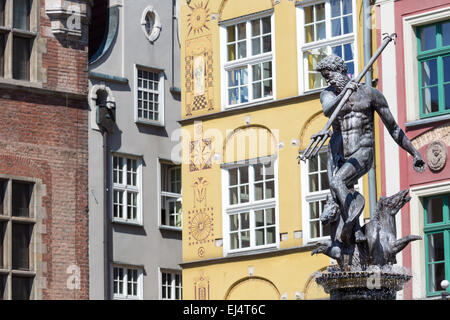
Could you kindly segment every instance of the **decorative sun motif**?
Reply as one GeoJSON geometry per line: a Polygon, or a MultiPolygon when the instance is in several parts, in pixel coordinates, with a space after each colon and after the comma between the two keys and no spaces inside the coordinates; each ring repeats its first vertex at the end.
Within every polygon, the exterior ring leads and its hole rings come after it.
{"type": "Polygon", "coordinates": [[[209,235],[212,229],[212,222],[208,214],[204,213],[199,213],[192,218],[191,223],[192,229],[191,231],[194,238],[199,241],[205,240],[209,235]]]}
{"type": "Polygon", "coordinates": [[[189,30],[188,35],[193,31],[195,35],[201,33],[204,31],[209,29],[206,24],[210,21],[209,18],[209,14],[208,1],[204,4],[202,0],[200,3],[196,3],[193,7],[187,6],[191,9],[191,13],[188,16],[188,22],[189,30]]]}

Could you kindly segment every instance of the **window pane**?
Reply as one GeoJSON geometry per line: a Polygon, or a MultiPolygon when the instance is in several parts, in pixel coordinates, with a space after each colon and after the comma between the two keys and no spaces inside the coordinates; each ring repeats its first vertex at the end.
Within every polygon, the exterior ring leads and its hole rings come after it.
{"type": "Polygon", "coordinates": [[[269,52],[273,51],[272,50],[271,45],[271,35],[267,35],[269,36],[264,36],[263,39],[263,51],[264,53],[269,52]]]}
{"type": "Polygon", "coordinates": [[[305,7],[304,10],[305,18],[305,22],[306,24],[311,23],[314,21],[314,13],[313,6],[308,6],[310,7],[305,7]]]}
{"type": "Polygon", "coordinates": [[[258,201],[263,199],[264,198],[263,195],[264,191],[263,184],[262,182],[260,183],[256,183],[255,186],[255,201],[258,201]]]}
{"type": "MultiPolygon", "coordinates": [[[[0,0],[0,26],[4,26],[5,24],[5,4],[6,0],[0,0]]],[[[1,296],[1,292],[0,294],[1,296]]]]}
{"type": "Polygon", "coordinates": [[[250,231],[245,231],[240,233],[241,235],[241,247],[244,248],[249,247],[250,245],[250,231]]]}
{"type": "Polygon", "coordinates": [[[230,247],[231,249],[235,249],[239,248],[239,238],[238,233],[234,233],[230,234],[230,247]]]}
{"type": "Polygon", "coordinates": [[[261,53],[261,42],[259,36],[258,38],[252,39],[252,55],[257,55],[261,53]]]}
{"type": "Polygon", "coordinates": [[[325,190],[329,189],[328,176],[326,172],[323,172],[319,175],[321,175],[321,189],[319,190],[325,190]]]}
{"type": "Polygon", "coordinates": [[[248,167],[241,167],[239,168],[240,180],[240,184],[243,184],[248,183],[248,167]]]}
{"type": "Polygon", "coordinates": [[[442,37],[442,44],[443,46],[447,46],[450,45],[450,22],[445,22],[447,23],[443,23],[441,27],[442,37]]]}
{"type": "Polygon", "coordinates": [[[422,89],[422,91],[423,113],[426,114],[439,111],[439,105],[438,88],[436,85],[435,87],[427,88],[422,89]]]}
{"type": "Polygon", "coordinates": [[[258,99],[262,97],[261,89],[262,89],[261,87],[261,83],[259,82],[253,84],[253,99],[258,99]]]}
{"type": "Polygon", "coordinates": [[[319,217],[320,212],[319,211],[319,202],[311,202],[310,205],[310,219],[318,219],[319,217]]]}
{"type": "Polygon", "coordinates": [[[260,227],[264,226],[264,210],[259,210],[255,211],[255,227],[260,227]]]}
{"type": "Polygon", "coordinates": [[[262,19],[262,25],[263,31],[262,29],[263,34],[271,33],[271,18],[269,17],[267,17],[262,19]]]}
{"type": "Polygon", "coordinates": [[[6,181],[4,181],[0,180],[0,215],[4,215],[4,211],[5,201],[4,203],[5,198],[6,186],[6,181]]]}
{"type": "Polygon", "coordinates": [[[246,43],[245,41],[243,42],[238,42],[238,59],[245,58],[246,56],[246,43]]]}
{"type": "Polygon", "coordinates": [[[276,242],[275,239],[275,233],[276,235],[275,229],[276,231],[275,227],[269,227],[271,228],[267,228],[267,240],[266,244],[271,244],[276,242]]]}
{"type": "Polygon", "coordinates": [[[308,161],[309,166],[308,171],[311,172],[317,172],[318,170],[318,157],[316,156],[312,158],[308,161]]]}
{"type": "Polygon", "coordinates": [[[340,3],[341,5],[341,0],[332,0],[331,3],[331,16],[333,17],[337,17],[341,15],[341,10],[340,3]]]}
{"type": "Polygon", "coordinates": [[[317,41],[325,39],[326,35],[326,31],[325,22],[324,22],[316,25],[316,38],[315,40],[317,41]]]}
{"type": "Polygon", "coordinates": [[[420,33],[421,50],[424,51],[430,50],[436,48],[436,26],[434,25],[433,25],[421,28],[420,33]]]}
{"type": "Polygon", "coordinates": [[[28,300],[30,299],[32,284],[32,278],[24,277],[13,276],[12,279],[12,299],[15,300],[28,300]]]}
{"type": "Polygon", "coordinates": [[[229,172],[229,184],[230,186],[235,185],[237,185],[237,168],[233,168],[235,169],[230,169],[229,172]]]}
{"type": "Polygon", "coordinates": [[[245,185],[240,187],[240,202],[243,203],[249,202],[249,190],[248,185],[245,185]]]}
{"type": "Polygon", "coordinates": [[[447,57],[443,57],[444,75],[444,82],[449,82],[450,80],[450,56],[445,56],[447,57]]]}
{"type": "Polygon", "coordinates": [[[437,59],[433,59],[422,62],[422,86],[429,86],[436,85],[438,80],[437,81],[438,76],[437,67],[437,59]]]}
{"type": "Polygon", "coordinates": [[[274,225],[275,223],[275,210],[274,208],[270,208],[265,210],[266,214],[266,225],[274,225]]]}
{"type": "Polygon", "coordinates": [[[29,270],[29,248],[31,237],[31,226],[27,224],[12,223],[12,268],[19,270],[29,270]]]}
{"type": "Polygon", "coordinates": [[[30,41],[32,40],[26,38],[22,38],[14,36],[13,39],[13,78],[20,80],[29,80],[29,71],[30,49],[30,41]]]}
{"type": "Polygon", "coordinates": [[[0,300],[4,300],[5,298],[6,279],[6,276],[2,275],[0,275],[0,300]]]}
{"type": "Polygon", "coordinates": [[[268,181],[270,182],[266,182],[266,187],[265,198],[267,199],[274,198],[274,181],[268,181]]]}
{"type": "Polygon", "coordinates": [[[227,27],[227,38],[228,42],[231,42],[236,41],[236,37],[235,26],[231,26],[227,27]]]}
{"type": "Polygon", "coordinates": [[[30,28],[29,24],[30,2],[29,0],[14,0],[13,3],[13,27],[18,29],[29,30],[30,28]]]}
{"type": "Polygon", "coordinates": [[[265,244],[265,229],[263,228],[261,229],[259,229],[255,230],[256,242],[256,246],[263,245],[265,244]]]}
{"type": "Polygon", "coordinates": [[[344,0],[342,1],[343,7],[343,13],[344,15],[352,13],[352,0],[344,0]]]}
{"type": "Polygon", "coordinates": [[[242,40],[246,38],[246,23],[241,23],[237,25],[238,35],[238,40],[242,40]]]}
{"type": "MultiPolygon", "coordinates": [[[[3,268],[4,266],[4,245],[3,247],[4,240],[6,223],[2,222],[0,222],[0,268],[3,268]]],[[[0,298],[2,293],[0,290],[0,298]]]]}
{"type": "Polygon", "coordinates": [[[249,213],[247,212],[240,214],[241,230],[245,229],[249,229],[250,228],[249,213]]]}
{"type": "Polygon", "coordinates": [[[272,62],[270,61],[268,62],[263,63],[263,77],[264,79],[271,78],[272,76],[272,62]]]}
{"type": "Polygon", "coordinates": [[[305,27],[305,43],[308,43],[314,41],[314,26],[312,25],[305,27]]]}
{"type": "Polygon", "coordinates": [[[448,110],[450,109],[450,84],[448,84],[444,86],[445,102],[445,109],[448,110]]]}
{"type": "Polygon", "coordinates": [[[256,20],[251,21],[251,24],[252,36],[256,36],[260,35],[261,30],[260,29],[260,20],[258,19],[256,20]]]}
{"type": "Polygon", "coordinates": [[[310,192],[314,192],[319,191],[319,187],[318,174],[313,174],[309,175],[309,186],[310,192]]]}
{"type": "Polygon", "coordinates": [[[339,18],[335,19],[332,19],[331,22],[332,37],[341,35],[341,19],[339,18]]]}
{"type": "Polygon", "coordinates": [[[325,4],[323,3],[315,6],[316,20],[317,21],[325,20],[325,4]]]}
{"type": "Polygon", "coordinates": [[[232,187],[234,188],[230,188],[230,196],[229,194],[230,199],[230,203],[231,205],[239,203],[238,202],[238,188],[236,187],[232,187]]]}
{"type": "Polygon", "coordinates": [[[315,238],[320,236],[320,228],[319,221],[311,221],[310,224],[310,236],[311,238],[315,238]]]}
{"type": "Polygon", "coordinates": [[[443,290],[440,284],[445,278],[445,264],[443,263],[438,263],[436,264],[430,264],[429,266],[428,275],[428,279],[429,291],[431,292],[435,292],[443,290]]]}
{"type": "Polygon", "coordinates": [[[435,262],[444,261],[445,257],[444,250],[444,233],[436,233],[432,234],[428,234],[427,238],[428,242],[428,262],[435,262]]]}
{"type": "Polygon", "coordinates": [[[343,18],[343,34],[353,33],[353,23],[352,16],[348,16],[343,18]]]}
{"type": "Polygon", "coordinates": [[[236,214],[232,215],[230,215],[230,231],[234,231],[238,230],[239,226],[238,215],[236,214]]]}
{"type": "Polygon", "coordinates": [[[4,77],[4,60],[5,40],[5,36],[4,34],[0,34],[0,77],[4,77]]]}
{"type": "Polygon", "coordinates": [[[231,44],[227,46],[228,57],[228,61],[231,61],[236,59],[236,52],[235,54],[236,48],[236,44],[231,44]]]}

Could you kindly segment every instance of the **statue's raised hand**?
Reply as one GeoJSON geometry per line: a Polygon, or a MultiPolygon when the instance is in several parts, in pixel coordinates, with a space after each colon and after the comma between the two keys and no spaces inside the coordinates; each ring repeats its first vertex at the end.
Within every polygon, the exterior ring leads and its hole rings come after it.
{"type": "Polygon", "coordinates": [[[424,172],[426,168],[426,164],[424,160],[422,158],[420,154],[416,154],[413,159],[413,167],[416,172],[422,173],[424,172]]]}

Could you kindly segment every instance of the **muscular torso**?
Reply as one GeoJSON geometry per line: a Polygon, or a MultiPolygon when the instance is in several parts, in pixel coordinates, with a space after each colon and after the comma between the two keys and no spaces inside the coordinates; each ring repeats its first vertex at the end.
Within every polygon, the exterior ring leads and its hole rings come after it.
{"type": "Polygon", "coordinates": [[[344,157],[347,159],[353,155],[358,150],[365,147],[371,147],[374,145],[373,128],[373,123],[374,111],[371,105],[371,96],[364,85],[351,95],[348,101],[344,106],[336,119],[333,123],[333,134],[340,134],[342,137],[342,148],[344,157]]]}

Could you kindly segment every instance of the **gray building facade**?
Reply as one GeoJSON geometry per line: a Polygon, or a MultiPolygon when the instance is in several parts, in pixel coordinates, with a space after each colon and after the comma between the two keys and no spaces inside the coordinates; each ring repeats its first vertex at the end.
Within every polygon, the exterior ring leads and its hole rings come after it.
{"type": "Polygon", "coordinates": [[[91,0],[92,7],[89,76],[89,230],[90,299],[181,299],[181,206],[181,167],[170,160],[178,141],[180,110],[180,56],[178,16],[178,0],[91,0]]]}

